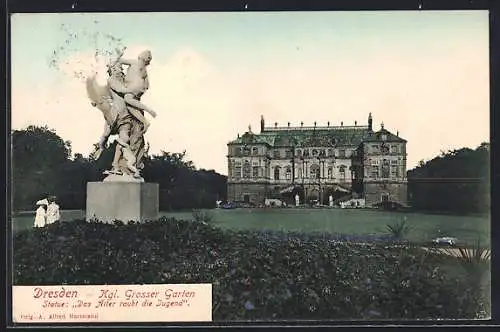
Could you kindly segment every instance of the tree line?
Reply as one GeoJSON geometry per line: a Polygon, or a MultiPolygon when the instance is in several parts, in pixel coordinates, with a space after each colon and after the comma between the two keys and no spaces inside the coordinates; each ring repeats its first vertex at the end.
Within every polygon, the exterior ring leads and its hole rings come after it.
{"type": "MultiPolygon", "coordinates": [[[[100,181],[106,176],[102,173],[111,165],[115,149],[115,142],[106,150],[98,160],[76,153],[72,158],[71,142],[63,140],[55,131],[45,126],[29,126],[25,129],[12,131],[12,201],[14,211],[27,210],[33,210],[36,201],[49,195],[55,195],[62,209],[85,209],[86,201],[86,188],[87,182],[100,181]]],[[[174,153],[163,151],[159,154],[146,156],[144,162],[143,176],[146,182],[154,182],[159,184],[160,193],[159,198],[160,209],[165,211],[215,207],[216,200],[226,200],[226,176],[219,174],[213,170],[197,169],[191,161],[187,160],[185,151],[181,153],[174,153]]]]}
{"type": "Polygon", "coordinates": [[[421,161],[417,167],[408,171],[408,192],[410,205],[416,210],[456,213],[488,213],[490,209],[490,147],[488,143],[483,143],[475,149],[463,148],[444,152],[427,162],[421,161]]]}

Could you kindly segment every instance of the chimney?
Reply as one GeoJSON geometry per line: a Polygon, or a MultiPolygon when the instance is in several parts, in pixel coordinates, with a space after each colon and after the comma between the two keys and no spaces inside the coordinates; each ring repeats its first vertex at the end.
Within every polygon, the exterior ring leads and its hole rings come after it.
{"type": "Polygon", "coordinates": [[[279,123],[275,122],[275,128],[277,128],[277,124],[279,123]]]}
{"type": "Polygon", "coordinates": [[[260,127],[260,131],[262,132],[264,131],[265,123],[263,115],[261,115],[260,127]]]}
{"type": "Polygon", "coordinates": [[[330,122],[328,120],[327,124],[328,128],[330,126],[330,122]]]}
{"type": "Polygon", "coordinates": [[[303,121],[301,121],[301,127],[303,127],[303,121]]]}
{"type": "Polygon", "coordinates": [[[355,121],[355,126],[357,126],[357,121],[355,121]]]}
{"type": "Polygon", "coordinates": [[[290,127],[290,122],[288,122],[288,127],[290,127]]]}
{"type": "Polygon", "coordinates": [[[370,111],[368,119],[368,127],[369,131],[372,131],[372,115],[370,111]]]}
{"type": "Polygon", "coordinates": [[[341,126],[343,126],[343,121],[341,121],[341,126]]]}

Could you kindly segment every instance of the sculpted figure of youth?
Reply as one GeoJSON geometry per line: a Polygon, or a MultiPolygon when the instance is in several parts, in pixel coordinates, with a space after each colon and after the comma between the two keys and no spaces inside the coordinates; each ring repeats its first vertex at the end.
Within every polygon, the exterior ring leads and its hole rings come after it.
{"type": "Polygon", "coordinates": [[[127,65],[128,67],[123,83],[115,80],[110,81],[110,88],[118,92],[124,94],[124,99],[126,103],[138,109],[148,112],[151,116],[156,117],[156,112],[139,101],[140,97],[148,90],[149,86],[147,67],[150,63],[152,59],[151,51],[147,50],[139,54],[138,59],[124,59],[122,50],[117,61],[119,65],[127,65]]]}

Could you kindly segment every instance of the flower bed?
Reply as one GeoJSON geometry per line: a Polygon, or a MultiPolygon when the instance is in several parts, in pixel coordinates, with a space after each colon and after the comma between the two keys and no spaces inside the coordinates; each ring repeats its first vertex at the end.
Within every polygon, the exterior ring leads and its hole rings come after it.
{"type": "Polygon", "coordinates": [[[454,263],[451,258],[437,256],[412,246],[393,246],[386,242],[356,243],[341,242],[338,238],[318,234],[242,231],[223,231],[206,224],[170,219],[160,220],[142,224],[115,225],[81,221],[57,223],[44,228],[22,231],[14,236],[14,285],[44,284],[128,284],[151,283],[213,283],[213,320],[328,319],[359,319],[476,318],[481,311],[484,316],[483,300],[477,297],[478,292],[463,275],[444,273],[440,266],[454,263]]]}

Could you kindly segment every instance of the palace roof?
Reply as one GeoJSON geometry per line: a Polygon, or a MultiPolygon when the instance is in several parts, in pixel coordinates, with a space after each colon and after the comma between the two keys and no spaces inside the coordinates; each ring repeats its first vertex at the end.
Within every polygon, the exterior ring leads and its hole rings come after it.
{"type": "Polygon", "coordinates": [[[386,134],[386,141],[393,142],[406,142],[405,140],[383,128],[376,132],[371,131],[368,126],[338,126],[318,127],[266,127],[262,132],[257,134],[249,130],[236,139],[228,143],[228,145],[237,145],[264,144],[273,147],[325,147],[346,146],[358,146],[363,142],[375,142],[382,141],[382,135],[386,134]]]}

